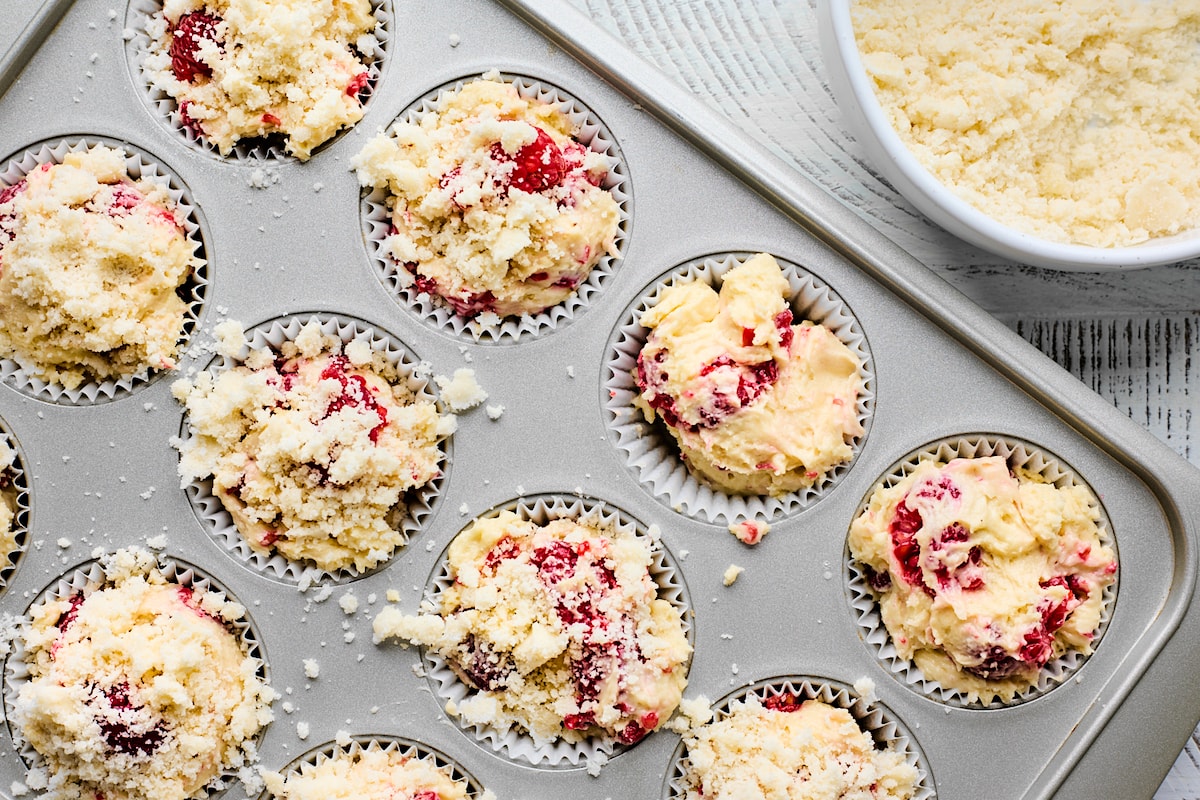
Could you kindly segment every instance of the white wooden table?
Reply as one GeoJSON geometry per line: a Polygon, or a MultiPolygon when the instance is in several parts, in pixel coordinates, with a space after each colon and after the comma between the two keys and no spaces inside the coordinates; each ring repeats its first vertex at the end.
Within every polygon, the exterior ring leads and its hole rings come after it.
{"type": "MultiPolygon", "coordinates": [[[[571,0],[597,22],[619,36],[640,54],[826,189],[946,279],[1195,464],[1200,465],[1200,441],[1194,442],[1200,421],[1200,261],[1117,274],[1060,273],[1007,262],[964,243],[928,222],[875,173],[847,131],[830,91],[816,36],[815,0],[571,0]]],[[[1156,800],[1197,800],[1200,796],[1200,732],[1199,728],[1156,792],[1146,787],[1156,800]]]]}

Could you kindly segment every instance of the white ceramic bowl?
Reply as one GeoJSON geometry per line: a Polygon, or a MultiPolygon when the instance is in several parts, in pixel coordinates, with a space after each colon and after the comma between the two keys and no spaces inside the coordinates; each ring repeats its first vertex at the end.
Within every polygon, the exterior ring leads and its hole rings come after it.
{"type": "Polygon", "coordinates": [[[1106,248],[1055,242],[1019,231],[995,220],[958,197],[919,163],[892,127],[878,101],[859,54],[851,22],[850,7],[853,0],[817,0],[820,47],[835,97],[848,127],[880,173],[919,210],[949,232],[981,248],[1017,262],[1061,270],[1098,271],[1130,269],[1178,262],[1200,256],[1200,230],[1193,230],[1131,246],[1106,248]]]}

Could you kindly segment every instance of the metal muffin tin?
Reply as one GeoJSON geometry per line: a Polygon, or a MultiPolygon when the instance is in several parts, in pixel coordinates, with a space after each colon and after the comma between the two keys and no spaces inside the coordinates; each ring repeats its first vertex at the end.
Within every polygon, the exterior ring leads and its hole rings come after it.
{"type": "MultiPolygon", "coordinates": [[[[938,798],[1149,797],[1200,717],[1200,616],[1194,612],[1200,473],[892,244],[826,193],[756,145],[562,0],[431,0],[393,3],[389,52],[364,120],[305,162],[228,160],[190,145],[156,117],[122,35],[126,8],[100,0],[52,1],[35,14],[0,66],[0,149],[6,157],[41,141],[84,136],[124,140],[180,178],[201,211],[210,285],[198,340],[225,316],[249,325],[291,314],[322,312],[358,318],[399,339],[439,375],[470,366],[503,415],[493,421],[481,406],[461,415],[441,496],[422,528],[386,566],[363,577],[299,590],[230,556],[205,532],[176,476],[177,455],[170,445],[183,419],[166,375],[107,403],[59,404],[0,386],[0,423],[15,441],[30,486],[27,549],[0,596],[0,612],[20,616],[35,596],[98,549],[110,550],[166,534],[165,556],[195,564],[246,605],[280,699],[262,741],[261,764],[278,770],[338,736],[404,738],[446,757],[501,798],[664,798],[679,737],[663,730],[617,755],[600,771],[538,768],[477,743],[446,717],[421,673],[419,650],[372,644],[370,620],[395,588],[401,608],[414,612],[448,542],[475,514],[533,493],[584,494],[660,530],[692,598],[695,647],[686,694],[717,700],[744,686],[781,677],[846,686],[870,677],[881,712],[911,733],[938,798]],[[1120,588],[1103,642],[1071,679],[1029,702],[1000,710],[949,707],[897,681],[862,637],[851,603],[844,539],[853,514],[874,483],[900,458],[930,442],[971,433],[1015,438],[1040,446],[1074,470],[1100,496],[1121,556],[1120,588]],[[763,543],[747,549],[720,524],[673,511],[642,486],[615,445],[605,385],[610,336],[650,281],[675,266],[711,253],[769,251],[814,273],[851,306],[872,352],[875,396],[872,423],[853,464],[829,491],[775,519],[763,543]],[[431,89],[494,68],[560,86],[601,118],[621,148],[632,200],[624,259],[568,324],[498,343],[433,329],[401,304],[378,278],[360,214],[361,193],[348,162],[370,136],[431,89]],[[746,568],[735,585],[722,586],[730,563],[746,568]],[[347,592],[359,601],[351,615],[338,602],[347,592]],[[319,677],[306,678],[304,659],[319,662],[319,677]]],[[[0,798],[26,774],[9,734],[0,731],[0,798]]],[[[204,368],[211,355],[192,349],[181,370],[204,368]]]]}

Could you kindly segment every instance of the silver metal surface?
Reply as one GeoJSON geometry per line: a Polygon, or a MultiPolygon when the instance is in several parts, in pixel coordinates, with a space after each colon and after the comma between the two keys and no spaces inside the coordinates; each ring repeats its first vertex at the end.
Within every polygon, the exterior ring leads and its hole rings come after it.
{"type": "MultiPolygon", "coordinates": [[[[166,533],[168,555],[195,563],[243,602],[260,632],[273,684],[284,696],[262,743],[262,764],[275,769],[344,731],[411,738],[446,754],[501,798],[660,798],[678,738],[661,731],[613,759],[601,772],[535,769],[478,745],[447,719],[416,668],[418,651],[371,644],[370,620],[396,588],[402,608],[413,612],[446,544],[476,513],[524,494],[582,491],[658,528],[681,570],[694,605],[695,651],[687,694],[715,699],[742,685],[779,675],[875,682],[880,704],[906,726],[922,748],[941,798],[1149,797],[1197,721],[1174,700],[1200,692],[1200,620],[1193,611],[1200,504],[1197,471],[822,192],[698,104],[561,0],[432,0],[396,4],[389,61],[363,121],[308,162],[232,163],[194,148],[156,119],[125,56],[124,11],[100,0],[78,0],[0,100],[0,156],[48,138],[94,135],[128,140],[180,177],[203,214],[211,284],[203,328],[227,316],[247,323],[313,310],[350,315],[385,329],[442,375],[468,365],[504,415],[493,422],[481,406],[461,416],[444,492],[426,526],[387,567],[358,581],[337,584],[324,602],[233,560],[202,528],[176,478],[177,455],[167,442],[179,432],[182,410],[170,397],[170,376],[113,402],[80,408],[51,404],[0,386],[0,418],[21,446],[32,485],[31,546],[0,600],[0,612],[22,614],[33,596],[97,547],[108,550],[166,533]],[[1121,583],[1111,623],[1099,648],[1074,679],[1032,702],[1000,711],[947,708],[892,679],[860,637],[845,588],[844,541],[852,513],[876,479],[898,458],[932,439],[987,432],[1034,442],[1069,464],[1101,496],[1121,554],[1121,583]],[[722,527],[672,512],[639,485],[610,439],[603,384],[607,342],[625,310],[663,270],[708,253],[763,250],[808,268],[845,299],[861,325],[874,357],[876,396],[872,426],[855,465],[821,501],[778,521],[761,545],[746,549],[722,527]],[[377,276],[360,222],[360,192],[348,160],[415,98],[436,86],[495,67],[559,85],[601,117],[623,150],[633,200],[627,253],[602,291],[566,327],[513,343],[479,343],[431,329],[394,300],[377,276]],[[732,587],[723,587],[721,575],[732,562],[747,569],[732,587]],[[357,614],[345,615],[336,600],[349,591],[361,602],[357,614]],[[302,661],[317,659],[320,677],[306,679],[302,661]],[[301,720],[311,727],[306,741],[296,735],[301,720]]],[[[0,733],[0,797],[25,773],[7,736],[0,733]]],[[[199,353],[182,367],[203,367],[208,357],[199,353]]]]}

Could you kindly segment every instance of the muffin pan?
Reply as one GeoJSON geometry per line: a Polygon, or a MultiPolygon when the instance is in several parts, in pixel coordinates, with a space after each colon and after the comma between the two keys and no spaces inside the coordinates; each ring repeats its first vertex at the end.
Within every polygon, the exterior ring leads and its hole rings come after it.
{"type": "MultiPolygon", "coordinates": [[[[45,392],[27,393],[8,363],[0,363],[0,428],[16,446],[27,486],[21,513],[23,554],[0,591],[0,613],[16,616],[100,551],[165,539],[161,559],[190,564],[243,603],[279,701],[261,742],[261,764],[277,771],[344,741],[399,740],[442,759],[499,798],[666,798],[676,790],[679,736],[663,730],[613,754],[595,776],[581,763],[541,769],[477,738],[445,715],[419,649],[372,643],[371,619],[390,600],[412,614],[441,569],[444,547],[476,514],[528,497],[588,498],[656,530],[682,596],[690,598],[693,653],[686,696],[719,699],[780,680],[837,698],[883,726],[876,740],[899,736],[924,772],[923,797],[1150,796],[1200,716],[1200,708],[1179,701],[1199,693],[1200,617],[1193,611],[1200,502],[1196,470],[811,184],[652,69],[562,0],[457,0],[381,4],[392,31],[364,119],[302,163],[250,145],[242,155],[223,159],[165,125],[136,68],[137,32],[123,28],[142,6],[77,0],[56,28],[36,24],[17,41],[0,73],[0,139],[17,160],[47,141],[94,139],[123,141],[191,198],[203,235],[207,288],[180,372],[209,368],[213,327],[227,317],[251,327],[312,312],[362,322],[439,376],[470,367],[490,397],[460,417],[437,496],[395,557],[371,573],[300,576],[257,567],[212,534],[177,477],[172,437],[180,435],[183,410],[171,395],[172,375],[135,383],[106,402],[58,402],[45,392]],[[1018,441],[1053,458],[1100,497],[1120,559],[1120,585],[1097,650],[1065,679],[1019,705],[984,709],[953,706],[914,689],[885,662],[861,625],[861,597],[846,559],[846,529],[870,488],[909,454],[957,437],[1018,441]],[[586,297],[586,311],[495,336],[435,326],[380,276],[363,194],[348,164],[367,139],[439,87],[493,69],[559,88],[595,116],[620,152],[627,205],[622,256],[586,297]],[[772,525],[764,541],[750,549],[729,534],[728,499],[688,505],[663,502],[660,472],[630,467],[631,434],[613,408],[614,350],[633,310],[666,274],[715,255],[764,251],[800,268],[848,307],[871,363],[869,425],[846,469],[802,502],[740,509],[772,525]],[[731,563],[746,570],[730,587],[721,578],[731,563]]],[[[27,773],[11,732],[0,732],[0,798],[27,773]]],[[[237,783],[212,796],[245,798],[237,783]]]]}

